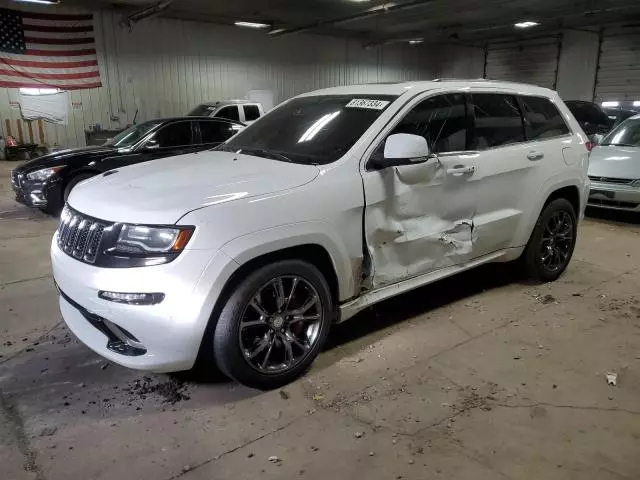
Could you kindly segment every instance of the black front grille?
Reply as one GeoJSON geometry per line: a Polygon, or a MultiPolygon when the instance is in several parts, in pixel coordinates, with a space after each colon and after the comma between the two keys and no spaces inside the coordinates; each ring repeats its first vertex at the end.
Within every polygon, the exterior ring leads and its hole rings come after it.
{"type": "Polygon", "coordinates": [[[596,182],[616,184],[625,185],[630,184],[634,182],[634,179],[627,179],[611,177],[607,177],[589,176],[589,179],[596,182]]]}
{"type": "Polygon", "coordinates": [[[108,224],[104,223],[75,211],[66,205],[60,217],[60,223],[58,229],[58,246],[67,254],[87,263],[93,264],[99,251],[104,231],[108,224]]]}

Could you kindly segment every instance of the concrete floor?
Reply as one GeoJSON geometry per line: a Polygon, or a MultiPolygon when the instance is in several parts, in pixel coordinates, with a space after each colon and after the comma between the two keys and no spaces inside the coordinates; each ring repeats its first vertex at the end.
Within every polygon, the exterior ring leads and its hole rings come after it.
{"type": "Polygon", "coordinates": [[[8,172],[12,165],[0,163],[0,478],[4,480],[42,479],[180,479],[184,480],[292,478],[332,479],[353,478],[382,479],[640,479],[640,227],[627,217],[604,215],[583,222],[577,248],[569,269],[559,281],[546,285],[524,284],[511,277],[503,266],[488,266],[387,302],[334,329],[325,351],[304,378],[282,390],[265,393],[251,390],[219,378],[197,383],[184,376],[146,375],[107,363],[76,341],[62,323],[49,269],[48,246],[57,221],[14,204],[9,193],[8,172]],[[618,385],[608,387],[605,376],[609,371],[618,373],[618,385]]]}

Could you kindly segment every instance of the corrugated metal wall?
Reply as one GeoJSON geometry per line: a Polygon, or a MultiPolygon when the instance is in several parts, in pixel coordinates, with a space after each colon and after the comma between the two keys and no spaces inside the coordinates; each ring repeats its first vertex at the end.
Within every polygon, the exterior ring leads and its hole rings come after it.
{"type": "Polygon", "coordinates": [[[486,78],[535,84],[552,89],[556,89],[560,44],[560,37],[546,37],[548,38],[532,39],[506,43],[490,44],[487,49],[486,78]]]}
{"type": "Polygon", "coordinates": [[[624,102],[640,101],[640,27],[635,25],[630,27],[614,27],[608,28],[603,31],[600,49],[595,91],[595,96],[598,101],[614,100],[624,102]]]}
{"type": "MultiPolygon", "coordinates": [[[[103,88],[72,92],[68,126],[46,124],[46,142],[51,145],[72,146],[84,145],[84,130],[97,122],[105,129],[122,127],[132,122],[137,109],[138,120],[183,114],[202,101],[245,97],[250,90],[267,89],[274,93],[276,103],[299,93],[328,86],[379,81],[425,79],[442,75],[443,62],[430,61],[429,49],[424,47],[390,46],[365,49],[357,41],[317,36],[300,35],[281,38],[269,38],[262,32],[210,24],[166,19],[151,19],[136,25],[131,32],[119,25],[121,15],[111,11],[95,12],[95,31],[103,88]]],[[[0,89],[0,118],[4,129],[4,119],[10,118],[14,126],[21,113],[16,107],[17,89],[0,89]]]]}

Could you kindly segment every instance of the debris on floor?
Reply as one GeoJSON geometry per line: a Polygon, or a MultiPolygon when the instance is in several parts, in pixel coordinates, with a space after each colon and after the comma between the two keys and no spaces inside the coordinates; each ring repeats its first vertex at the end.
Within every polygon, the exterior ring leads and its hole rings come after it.
{"type": "Polygon", "coordinates": [[[608,385],[615,386],[617,385],[617,373],[612,372],[608,372],[607,374],[606,372],[606,377],[608,385]]]}
{"type": "Polygon", "coordinates": [[[540,302],[541,303],[545,305],[553,303],[557,303],[557,302],[556,298],[552,295],[550,294],[546,294],[546,295],[539,297],[538,298],[540,302]]]}
{"type": "Polygon", "coordinates": [[[57,431],[57,427],[53,426],[49,427],[44,427],[40,433],[40,437],[47,437],[55,435],[55,434],[57,431]]]}
{"type": "Polygon", "coordinates": [[[270,456],[268,459],[269,462],[277,464],[282,462],[282,461],[279,457],[274,455],[275,456],[270,456]]]}
{"type": "Polygon", "coordinates": [[[150,377],[146,376],[141,379],[136,380],[129,388],[123,390],[143,400],[150,394],[154,394],[162,397],[164,403],[174,405],[179,402],[189,400],[190,396],[187,394],[189,386],[185,381],[174,378],[170,378],[166,381],[162,382],[156,382],[150,377]]]}

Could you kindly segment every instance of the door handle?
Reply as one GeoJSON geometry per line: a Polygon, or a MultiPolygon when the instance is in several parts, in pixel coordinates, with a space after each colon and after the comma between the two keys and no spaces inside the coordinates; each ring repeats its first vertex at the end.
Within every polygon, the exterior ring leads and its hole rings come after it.
{"type": "Polygon", "coordinates": [[[446,170],[447,175],[460,176],[468,174],[473,174],[475,171],[475,166],[456,165],[446,170]]]}
{"type": "Polygon", "coordinates": [[[544,157],[544,153],[536,151],[532,151],[527,154],[527,158],[532,161],[536,161],[541,159],[544,157]]]}

